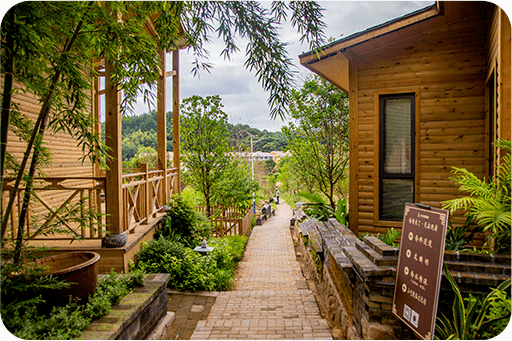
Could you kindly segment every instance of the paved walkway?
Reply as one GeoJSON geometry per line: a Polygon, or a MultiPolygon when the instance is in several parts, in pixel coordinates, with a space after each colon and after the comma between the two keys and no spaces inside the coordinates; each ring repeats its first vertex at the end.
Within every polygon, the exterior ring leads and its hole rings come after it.
{"type": "Polygon", "coordinates": [[[278,213],[263,225],[254,227],[243,258],[239,265],[239,271],[235,290],[220,293],[206,320],[199,321],[191,339],[328,339],[332,338],[327,322],[321,318],[313,293],[308,289],[305,279],[302,275],[299,263],[296,261],[294,248],[289,228],[289,221],[292,214],[290,207],[283,203],[278,206],[278,213]]]}

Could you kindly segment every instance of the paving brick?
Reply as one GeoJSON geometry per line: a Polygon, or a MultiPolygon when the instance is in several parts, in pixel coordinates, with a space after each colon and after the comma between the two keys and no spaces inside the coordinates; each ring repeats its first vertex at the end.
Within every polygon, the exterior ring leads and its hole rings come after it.
{"type": "MultiPolygon", "coordinates": [[[[247,245],[243,258],[239,264],[235,290],[219,293],[215,302],[206,320],[198,324],[192,338],[199,339],[332,339],[327,322],[321,318],[313,293],[309,290],[296,258],[289,227],[289,220],[292,213],[289,205],[279,204],[276,216],[254,228],[247,245]]],[[[195,301],[194,304],[199,305],[206,304],[201,301],[195,301]]],[[[173,304],[187,304],[184,302],[176,302],[173,304]]]]}

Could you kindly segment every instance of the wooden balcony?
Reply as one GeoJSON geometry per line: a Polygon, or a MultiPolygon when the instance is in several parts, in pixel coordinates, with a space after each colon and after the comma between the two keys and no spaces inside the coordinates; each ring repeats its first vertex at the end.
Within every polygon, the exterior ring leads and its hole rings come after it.
{"type": "MultiPolygon", "coordinates": [[[[163,214],[163,206],[173,193],[180,193],[179,50],[173,50],[171,70],[167,70],[166,59],[167,51],[158,51],[161,71],[157,84],[157,169],[148,169],[147,163],[125,174],[122,168],[122,136],[121,93],[116,79],[112,75],[112,61],[106,60],[95,61],[99,76],[92,79],[91,110],[97,123],[90,128],[93,133],[99,134],[101,117],[105,118],[105,143],[107,148],[106,171],[100,169],[99,164],[86,159],[83,163],[83,151],[72,136],[61,131],[44,135],[44,141],[53,155],[52,164],[39,171],[46,176],[36,178],[30,204],[28,218],[23,230],[30,246],[43,245],[52,248],[52,253],[87,250],[98,252],[101,257],[99,262],[100,272],[110,272],[112,268],[118,272],[127,272],[129,263],[144,241],[153,239],[153,231],[163,214]],[[173,138],[173,168],[167,168],[167,109],[172,110],[173,138]],[[168,77],[172,77],[172,103],[167,108],[166,91],[168,77]],[[113,247],[108,242],[117,238],[127,241],[123,246],[113,247]]],[[[28,118],[34,121],[38,119],[40,103],[38,96],[25,90],[13,93],[13,101],[28,118]]],[[[19,188],[15,194],[15,203],[8,215],[7,237],[13,238],[16,234],[25,188],[19,188]]],[[[8,136],[7,150],[18,162],[25,155],[26,143],[11,132],[8,136]]],[[[2,213],[5,217],[10,195],[13,190],[14,179],[5,179],[2,185],[2,213]]],[[[15,83],[15,87],[23,90],[23,85],[15,83]]]]}
{"type": "MultiPolygon", "coordinates": [[[[110,199],[105,190],[106,177],[40,177],[36,178],[26,226],[26,234],[30,245],[52,247],[56,253],[62,252],[86,250],[98,252],[102,257],[100,261],[100,272],[109,272],[112,267],[119,272],[128,270],[129,262],[143,241],[151,241],[155,228],[163,215],[163,206],[172,194],[179,192],[179,184],[177,180],[178,168],[172,168],[165,170],[149,170],[146,164],[142,164],[139,171],[122,175],[122,209],[120,213],[123,222],[120,232],[126,234],[128,241],[122,248],[102,248],[102,240],[109,232],[106,226],[106,204],[110,199]]],[[[25,189],[21,188],[16,192],[15,203],[9,215],[8,227],[6,234],[9,239],[16,237],[22,198],[25,189]]],[[[4,206],[13,189],[12,184],[15,179],[6,179],[2,192],[4,206]]]]}

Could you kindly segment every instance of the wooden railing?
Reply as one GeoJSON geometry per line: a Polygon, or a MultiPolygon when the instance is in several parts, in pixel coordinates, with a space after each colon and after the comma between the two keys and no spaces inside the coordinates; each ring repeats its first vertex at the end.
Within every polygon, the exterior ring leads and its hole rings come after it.
{"type": "Polygon", "coordinates": [[[167,187],[164,181],[164,170],[149,170],[147,164],[141,164],[139,172],[122,175],[123,182],[122,186],[123,196],[123,205],[124,225],[122,230],[132,233],[137,226],[148,223],[151,217],[156,217],[157,213],[162,212],[164,204],[175,191],[175,183],[174,179],[177,174],[177,168],[167,169],[167,187]]]}
{"type": "MultiPolygon", "coordinates": [[[[249,231],[254,214],[252,208],[247,210],[233,207],[228,207],[212,206],[213,215],[208,219],[212,227],[212,231],[213,235],[218,237],[230,235],[247,235],[249,231]]],[[[206,214],[206,209],[203,205],[195,208],[201,212],[206,214]]]]}
{"type": "Polygon", "coordinates": [[[167,196],[167,201],[171,196],[171,195],[176,193],[180,193],[179,187],[182,184],[178,183],[179,178],[178,177],[178,168],[170,168],[168,169],[167,170],[167,187],[168,191],[167,196]]]}
{"type": "MultiPolygon", "coordinates": [[[[104,200],[109,200],[104,197],[106,176],[97,177],[41,177],[35,178],[34,186],[25,229],[28,239],[35,240],[43,239],[47,240],[74,239],[101,239],[105,234],[106,213],[104,200]],[[50,226],[56,226],[51,234],[47,234],[50,226]]],[[[164,186],[164,170],[149,170],[146,164],[142,164],[138,172],[122,175],[122,181],[123,203],[122,207],[123,221],[122,232],[127,231],[132,234],[138,226],[149,222],[150,218],[163,211],[163,205],[177,189],[177,168],[168,169],[166,175],[167,186],[164,186]]],[[[16,194],[14,206],[8,216],[8,228],[6,232],[7,236],[11,238],[16,236],[20,212],[25,188],[19,188],[16,194]]],[[[4,214],[15,179],[7,178],[4,182],[2,190],[2,210],[4,214]]]]}
{"type": "MultiPolygon", "coordinates": [[[[24,229],[28,239],[71,239],[82,238],[89,239],[102,238],[104,234],[105,214],[104,208],[101,204],[101,194],[105,188],[105,177],[35,177],[31,201],[28,210],[27,219],[24,229]]],[[[7,217],[8,221],[6,236],[12,239],[16,236],[25,188],[19,188],[15,196],[15,202],[7,217]]],[[[13,188],[14,178],[6,178],[2,190],[2,211],[4,215],[13,188]]]]}

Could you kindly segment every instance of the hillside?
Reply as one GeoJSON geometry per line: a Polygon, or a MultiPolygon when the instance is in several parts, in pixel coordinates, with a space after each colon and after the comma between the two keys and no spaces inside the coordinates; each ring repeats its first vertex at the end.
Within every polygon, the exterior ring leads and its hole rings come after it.
{"type": "MultiPolygon", "coordinates": [[[[155,110],[151,112],[136,116],[127,117],[123,119],[122,126],[122,148],[123,160],[128,160],[134,156],[138,149],[142,146],[157,149],[157,114],[155,110]]],[[[254,151],[258,151],[269,152],[275,150],[285,150],[287,146],[287,141],[281,132],[270,132],[266,130],[261,131],[248,125],[237,124],[233,125],[228,123],[227,129],[230,133],[230,144],[237,150],[245,150],[250,148],[250,134],[253,135],[253,141],[264,139],[253,145],[254,151]]],[[[167,150],[172,152],[172,112],[167,112],[167,150]]],[[[102,131],[104,131],[104,123],[102,123],[102,131]]]]}

